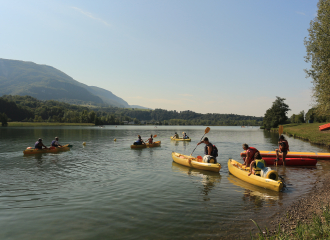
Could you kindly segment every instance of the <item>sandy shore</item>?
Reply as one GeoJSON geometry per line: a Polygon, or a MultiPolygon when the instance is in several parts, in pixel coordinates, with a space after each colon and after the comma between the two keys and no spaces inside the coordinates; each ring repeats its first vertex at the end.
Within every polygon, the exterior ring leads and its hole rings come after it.
{"type": "Polygon", "coordinates": [[[281,225],[281,229],[287,233],[289,233],[296,228],[298,222],[309,223],[313,218],[314,214],[320,214],[324,206],[329,204],[330,198],[330,172],[326,174],[318,177],[318,179],[310,192],[307,196],[293,202],[290,206],[286,207],[282,213],[275,216],[273,221],[271,221],[271,225],[267,227],[272,236],[279,227],[279,223],[281,225]]]}

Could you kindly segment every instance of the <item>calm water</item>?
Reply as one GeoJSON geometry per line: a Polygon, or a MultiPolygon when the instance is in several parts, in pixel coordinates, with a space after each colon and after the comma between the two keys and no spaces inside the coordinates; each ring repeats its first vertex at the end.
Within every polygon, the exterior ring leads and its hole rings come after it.
{"type": "MultiPolygon", "coordinates": [[[[273,219],[274,214],[300,196],[307,194],[317,179],[317,175],[329,169],[328,161],[319,161],[317,167],[307,168],[297,167],[277,168],[279,174],[284,176],[288,185],[283,192],[277,193],[250,185],[229,174],[227,164],[229,157],[240,161],[241,144],[246,143],[261,150],[272,150],[276,148],[278,135],[265,132],[256,128],[226,127],[212,127],[207,135],[212,143],[218,146],[222,168],[220,174],[192,169],[173,163],[171,156],[172,151],[189,155],[204,133],[205,127],[165,126],[117,126],[107,126],[103,128],[95,127],[51,127],[29,128],[0,128],[0,161],[1,167],[0,190],[0,239],[217,239],[248,238],[250,231],[255,231],[255,227],[250,219],[256,220],[262,226],[273,219]],[[71,151],[54,154],[24,156],[22,152],[27,146],[32,146],[40,136],[48,146],[55,136],[59,136],[61,144],[73,144],[71,151]],[[139,133],[146,140],[150,134],[158,135],[155,140],[162,140],[162,147],[131,151],[130,146],[139,133]],[[169,138],[176,130],[179,134],[184,131],[192,138],[192,142],[171,142],[169,138]],[[86,146],[81,145],[86,141],[86,146]]],[[[327,150],[293,138],[289,138],[290,150],[295,151],[308,151],[327,152],[327,150]]],[[[202,155],[203,149],[202,145],[196,149],[194,155],[202,155]]]]}

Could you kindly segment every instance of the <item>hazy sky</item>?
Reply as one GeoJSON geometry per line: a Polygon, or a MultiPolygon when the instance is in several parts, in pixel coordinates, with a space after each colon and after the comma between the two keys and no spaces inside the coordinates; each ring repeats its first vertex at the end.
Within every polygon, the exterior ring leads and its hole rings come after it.
{"type": "Polygon", "coordinates": [[[309,23],[316,15],[318,0],[205,0],[133,0],[129,1],[123,0],[112,1],[108,0],[73,1],[69,0],[0,0],[0,58],[28,61],[52,66],[64,72],[76,80],[91,86],[96,86],[109,90],[132,105],[139,105],[151,108],[161,108],[171,110],[190,110],[202,113],[231,113],[244,115],[263,116],[277,96],[284,98],[291,109],[289,116],[311,108],[311,78],[306,78],[303,69],[310,67],[304,60],[306,53],[304,39],[308,33],[309,23]]]}

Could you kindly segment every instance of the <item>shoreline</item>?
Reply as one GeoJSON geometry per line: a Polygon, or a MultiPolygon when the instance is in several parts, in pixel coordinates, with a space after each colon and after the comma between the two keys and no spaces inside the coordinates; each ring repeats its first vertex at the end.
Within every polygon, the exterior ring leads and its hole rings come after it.
{"type": "Polygon", "coordinates": [[[303,197],[296,200],[279,212],[273,214],[274,219],[264,228],[260,230],[260,232],[256,234],[259,235],[259,239],[278,239],[279,234],[285,235],[283,239],[287,239],[285,237],[291,237],[295,238],[296,234],[295,230],[297,229],[299,225],[309,225],[312,223],[315,216],[319,216],[322,220],[322,214],[326,206],[329,206],[330,198],[330,171],[326,175],[319,175],[308,195],[303,197]]]}

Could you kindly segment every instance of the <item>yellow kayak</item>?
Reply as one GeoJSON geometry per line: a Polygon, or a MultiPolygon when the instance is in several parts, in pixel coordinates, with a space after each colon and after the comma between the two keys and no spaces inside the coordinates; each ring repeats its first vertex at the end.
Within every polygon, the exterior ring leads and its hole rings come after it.
{"type": "Polygon", "coordinates": [[[189,137],[188,139],[178,138],[171,137],[170,136],[171,140],[180,141],[191,141],[191,140],[189,137]]]}
{"type": "Polygon", "coordinates": [[[248,176],[249,172],[249,168],[248,168],[244,166],[240,163],[232,159],[228,159],[228,169],[231,174],[242,180],[251,184],[278,192],[279,191],[283,188],[283,184],[281,180],[277,180],[278,176],[276,171],[272,170],[267,174],[267,177],[262,177],[255,175],[251,174],[253,175],[248,176]]]}
{"type": "Polygon", "coordinates": [[[56,153],[65,151],[69,151],[70,149],[69,144],[68,144],[61,147],[50,147],[46,149],[37,149],[30,147],[23,151],[24,154],[32,154],[49,153],[56,153]]]}
{"type": "Polygon", "coordinates": [[[197,160],[195,157],[184,155],[174,152],[172,152],[172,155],[173,161],[177,163],[185,166],[203,170],[211,171],[215,172],[219,172],[221,168],[221,164],[217,163],[206,163],[197,161],[197,160]]]}
{"type": "Polygon", "coordinates": [[[150,147],[159,147],[161,145],[161,141],[157,141],[151,144],[148,143],[140,145],[131,145],[131,148],[134,149],[138,149],[150,147]]]}

